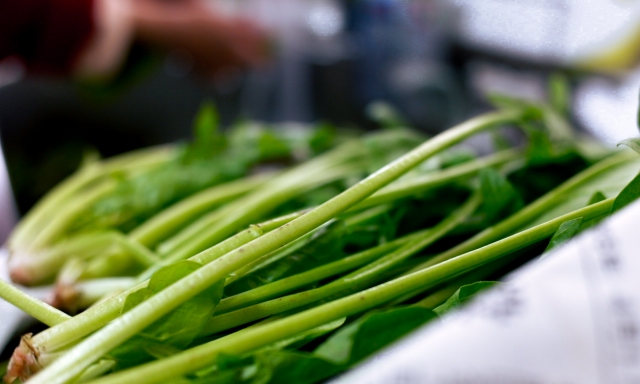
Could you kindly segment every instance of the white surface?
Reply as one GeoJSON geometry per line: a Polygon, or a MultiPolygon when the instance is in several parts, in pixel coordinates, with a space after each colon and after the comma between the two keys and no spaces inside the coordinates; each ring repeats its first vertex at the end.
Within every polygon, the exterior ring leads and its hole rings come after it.
{"type": "Polygon", "coordinates": [[[558,0],[536,1],[500,0],[456,0],[456,4],[459,12],[459,34],[462,41],[470,46],[519,57],[539,62],[567,65],[585,60],[597,55],[624,41],[635,32],[640,21],[640,1],[600,0],[558,0]]]}
{"type": "Polygon", "coordinates": [[[384,383],[474,384],[478,383],[587,384],[625,384],[640,383],[640,266],[638,228],[640,224],[640,201],[538,262],[534,262],[512,274],[507,283],[483,296],[466,308],[447,317],[441,322],[425,328],[336,382],[365,384],[384,383]]]}

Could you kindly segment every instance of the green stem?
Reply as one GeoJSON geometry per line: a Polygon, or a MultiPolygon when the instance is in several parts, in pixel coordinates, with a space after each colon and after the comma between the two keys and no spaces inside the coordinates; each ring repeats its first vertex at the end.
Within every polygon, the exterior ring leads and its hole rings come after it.
{"type": "Polygon", "coordinates": [[[441,262],[493,242],[522,228],[536,218],[567,198],[567,194],[614,167],[629,161],[636,161],[637,155],[626,151],[601,161],[581,172],[508,218],[497,224],[482,231],[466,241],[438,255],[410,271],[412,272],[435,265],[441,262]]]}
{"type": "Polygon", "coordinates": [[[206,265],[151,297],[90,336],[71,349],[64,355],[31,379],[31,384],[62,383],[69,380],[117,346],[121,344],[187,300],[201,292],[249,262],[294,240],[335,217],[361,201],[438,152],[459,142],[476,133],[500,124],[513,122],[521,117],[521,111],[500,111],[486,114],[469,120],[434,137],[337,196],[297,219],[206,265]]]}
{"type": "MultiPolygon", "coordinates": [[[[221,300],[215,311],[216,315],[225,313],[270,299],[279,295],[332,276],[334,276],[365,264],[374,260],[382,255],[395,249],[416,237],[414,233],[412,235],[395,240],[391,242],[382,244],[350,256],[296,275],[291,276],[221,300]]],[[[426,233],[422,230],[420,234],[426,233]]]]}
{"type": "Polygon", "coordinates": [[[521,163],[524,159],[522,152],[514,149],[508,149],[486,157],[471,161],[436,172],[396,182],[382,189],[355,206],[349,210],[358,210],[380,204],[385,203],[413,195],[434,188],[476,175],[482,169],[490,167],[498,167],[506,165],[510,163],[521,163]]]}
{"type": "Polygon", "coordinates": [[[113,237],[110,232],[103,233],[80,235],[75,237],[61,242],[46,249],[34,252],[24,253],[17,252],[12,254],[8,262],[9,269],[12,281],[21,284],[27,285],[43,283],[51,281],[64,264],[72,257],[90,258],[99,254],[109,247],[113,245],[113,237]]]}
{"type": "MultiPolygon", "coordinates": [[[[55,351],[88,335],[114,319],[120,314],[125,299],[130,293],[146,287],[149,278],[155,271],[163,266],[162,264],[150,268],[137,278],[138,284],[118,295],[102,302],[73,317],[66,322],[55,327],[50,328],[34,336],[31,341],[34,347],[43,351],[55,351]]],[[[229,252],[257,238],[260,234],[272,231],[304,214],[306,210],[290,214],[255,225],[222,242],[217,245],[188,259],[204,264],[208,263],[229,252]]]]}
{"type": "Polygon", "coordinates": [[[128,237],[146,246],[152,246],[171,233],[191,220],[200,213],[213,207],[227,202],[247,193],[265,183],[274,174],[262,174],[215,186],[205,190],[175,204],[154,216],[128,234],[128,237]]]}
{"type": "Polygon", "coordinates": [[[158,264],[161,260],[158,256],[137,241],[126,236],[118,232],[114,232],[114,239],[117,244],[125,251],[136,259],[142,266],[149,267],[158,264]]]}
{"type": "Polygon", "coordinates": [[[41,230],[30,245],[28,250],[37,250],[45,247],[56,241],[68,228],[80,216],[94,203],[115,190],[117,184],[113,181],[106,181],[72,200],[68,201],[64,209],[55,216],[46,227],[41,230]]]}
{"type": "Polygon", "coordinates": [[[128,171],[156,166],[165,162],[174,156],[175,150],[173,146],[162,146],[130,152],[126,154],[114,157],[108,160],[89,164],[85,166],[57,186],[36,204],[20,222],[14,230],[8,242],[9,250],[15,250],[29,247],[32,241],[43,228],[49,224],[50,220],[56,216],[71,199],[73,195],[111,172],[122,171],[128,171]]]}
{"type": "Polygon", "coordinates": [[[241,355],[261,347],[341,318],[353,315],[375,307],[419,288],[432,287],[442,282],[490,262],[531,244],[551,236],[563,222],[579,217],[593,218],[607,214],[613,205],[613,198],[578,210],[488,245],[433,266],[387,282],[366,290],[260,326],[243,329],[227,336],[193,348],[167,358],[113,374],[91,382],[91,384],[113,384],[133,382],[140,384],[162,383],[171,377],[175,377],[201,369],[215,363],[218,355],[222,352],[235,355],[241,355]]]}
{"type": "Polygon", "coordinates": [[[297,308],[331,296],[338,293],[352,288],[365,286],[375,280],[378,276],[426,247],[441,238],[458,225],[475,211],[481,202],[480,194],[474,194],[467,202],[431,229],[424,231],[422,236],[416,237],[403,245],[398,249],[366,266],[324,286],[271,300],[213,317],[202,333],[203,336],[219,332],[265,317],[297,308]]]}
{"type": "Polygon", "coordinates": [[[360,167],[349,166],[349,163],[362,157],[364,150],[354,142],[349,142],[327,153],[295,167],[277,176],[257,190],[233,203],[228,205],[201,218],[168,240],[158,245],[158,250],[161,254],[182,253],[193,253],[200,248],[213,244],[226,236],[237,227],[238,223],[245,221],[244,224],[275,208],[279,204],[294,196],[326,183],[340,179],[359,171],[360,167]]]}
{"type": "Polygon", "coordinates": [[[113,277],[109,278],[104,278],[81,281],[68,288],[73,290],[73,296],[78,298],[75,303],[66,303],[71,308],[78,308],[82,309],[88,307],[105,296],[116,292],[120,293],[130,288],[135,285],[135,278],[129,277],[113,277]]]}
{"type": "Polygon", "coordinates": [[[71,317],[53,307],[25,293],[6,282],[0,279],[0,297],[48,326],[53,326],[62,323],[71,317]]]}

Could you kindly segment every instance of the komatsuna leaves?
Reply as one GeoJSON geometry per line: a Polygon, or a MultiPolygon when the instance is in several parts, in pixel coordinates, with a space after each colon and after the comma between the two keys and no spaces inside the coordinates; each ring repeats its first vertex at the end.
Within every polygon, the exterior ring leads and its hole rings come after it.
{"type": "Polygon", "coordinates": [[[590,200],[594,193],[599,192],[610,198],[618,195],[625,187],[638,173],[640,166],[640,158],[620,163],[606,171],[590,179],[577,188],[565,194],[563,201],[547,211],[525,226],[521,229],[526,229],[545,222],[557,217],[584,207],[590,200]]]}
{"type": "Polygon", "coordinates": [[[634,201],[640,196],[640,174],[628,183],[615,199],[611,212],[612,213],[616,212],[620,210],[634,201]]]}
{"type": "Polygon", "coordinates": [[[258,350],[249,355],[239,356],[222,353],[217,357],[216,365],[200,371],[195,374],[195,378],[183,383],[208,383],[300,383],[315,382],[333,375],[343,368],[305,352],[291,352],[291,350],[297,349],[308,342],[317,338],[342,326],[346,319],[343,318],[269,345],[258,350]]]}
{"type": "Polygon", "coordinates": [[[559,73],[553,73],[549,80],[549,103],[555,110],[564,115],[566,115],[570,108],[571,101],[570,97],[571,93],[569,83],[567,77],[559,73]]]}
{"type": "Polygon", "coordinates": [[[219,116],[214,104],[210,101],[206,102],[204,102],[197,114],[194,123],[194,134],[195,138],[192,149],[197,152],[196,156],[203,157],[220,151],[224,146],[224,135],[218,134],[219,120],[219,116]]]}
{"type": "Polygon", "coordinates": [[[403,307],[384,311],[370,313],[353,323],[339,330],[316,349],[313,354],[328,361],[341,365],[350,365],[360,361],[386,346],[397,340],[436,317],[435,313],[429,309],[417,307],[403,307]]]}
{"type": "MultiPolygon", "coordinates": [[[[194,340],[209,320],[221,298],[224,282],[220,281],[182,304],[174,310],[149,326],[129,341],[112,351],[111,355],[121,362],[135,362],[148,360],[155,356],[167,355],[184,348],[194,340]]],[[[163,289],[201,267],[199,263],[185,260],[163,268],[157,271],[151,278],[147,287],[128,295],[123,306],[123,314],[163,289]]]]}
{"type": "Polygon", "coordinates": [[[441,316],[442,316],[448,312],[459,307],[471,299],[480,292],[501,283],[490,281],[481,281],[475,283],[462,286],[444,303],[434,309],[434,312],[441,316]]]}
{"type": "Polygon", "coordinates": [[[596,191],[591,197],[588,202],[587,205],[587,206],[606,200],[606,196],[601,192],[600,191],[596,191]]]}
{"type": "Polygon", "coordinates": [[[479,172],[480,182],[480,186],[483,197],[483,208],[489,220],[495,218],[509,206],[516,208],[521,207],[522,201],[516,190],[513,187],[505,178],[496,171],[492,169],[484,169],[479,172]]]}
{"type": "Polygon", "coordinates": [[[552,250],[566,243],[576,235],[579,231],[583,222],[583,218],[579,217],[565,222],[561,224],[550,240],[548,245],[544,252],[545,255],[552,250]]]}
{"type": "Polygon", "coordinates": [[[620,145],[626,146],[631,149],[635,151],[636,153],[640,154],[640,138],[630,138],[622,141],[618,143],[618,146],[622,146],[620,145]]]}

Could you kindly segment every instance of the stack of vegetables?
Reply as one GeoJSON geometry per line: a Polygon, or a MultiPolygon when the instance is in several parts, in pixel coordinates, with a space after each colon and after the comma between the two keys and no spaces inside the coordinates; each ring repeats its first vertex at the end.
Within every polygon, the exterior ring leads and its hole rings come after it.
{"type": "Polygon", "coordinates": [[[0,281],[0,295],[51,327],[35,335],[25,335],[7,367],[6,381],[26,380],[30,383],[318,383],[347,370],[404,335],[455,308],[508,271],[567,241],[632,201],[640,191],[640,159],[632,150],[607,150],[571,130],[565,117],[566,101],[556,92],[547,104],[495,98],[496,110],[469,120],[430,139],[396,126],[368,134],[338,134],[326,126],[310,130],[269,129],[254,123],[243,123],[224,134],[218,133],[214,109],[206,106],[196,120],[196,138],[192,144],[150,149],[102,161],[90,162],[50,193],[26,216],[9,240],[11,277],[17,282],[30,285],[56,282],[54,304],[74,317],[28,296],[0,281]],[[497,150],[481,157],[458,143],[485,130],[491,132],[497,150]],[[517,127],[526,144],[511,146],[500,127],[517,127]]]}

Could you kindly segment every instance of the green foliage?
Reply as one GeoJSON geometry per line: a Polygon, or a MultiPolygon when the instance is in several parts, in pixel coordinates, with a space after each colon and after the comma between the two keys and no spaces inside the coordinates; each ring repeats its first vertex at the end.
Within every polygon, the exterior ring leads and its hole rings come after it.
{"type": "Polygon", "coordinates": [[[551,75],[549,83],[549,103],[555,110],[565,115],[569,112],[571,101],[571,91],[567,77],[559,73],[555,73],[551,75]]]}
{"type": "MultiPolygon", "coordinates": [[[[340,328],[311,352],[294,351],[289,348],[270,347],[246,356],[236,356],[225,354],[219,355],[214,369],[205,370],[175,383],[204,384],[209,382],[260,384],[292,384],[321,382],[337,374],[362,361],[376,352],[405,336],[412,331],[437,317],[431,310],[418,307],[401,307],[382,311],[376,311],[365,315],[350,324],[340,328]]],[[[315,336],[319,336],[323,332],[318,332],[315,336]]]]}
{"type": "Polygon", "coordinates": [[[640,196],[640,174],[630,181],[618,195],[615,200],[612,210],[612,214],[613,213],[620,210],[634,201],[640,196]]]}
{"type": "Polygon", "coordinates": [[[284,255],[273,262],[266,265],[233,283],[225,289],[225,295],[231,296],[275,281],[283,278],[301,273],[342,258],[348,254],[360,249],[369,248],[377,244],[390,240],[394,237],[398,218],[386,210],[365,219],[350,224],[348,219],[336,221],[316,232],[309,241],[302,247],[284,255]]]}
{"type": "Polygon", "coordinates": [[[640,138],[630,138],[624,140],[619,143],[618,142],[618,146],[623,145],[633,150],[637,153],[640,154],[640,138]]]}
{"type": "Polygon", "coordinates": [[[606,200],[606,196],[601,192],[600,191],[596,191],[591,197],[588,202],[587,205],[590,205],[606,200]]]}
{"type": "Polygon", "coordinates": [[[547,253],[556,248],[566,243],[570,240],[577,234],[580,229],[584,219],[580,217],[566,222],[562,223],[550,240],[548,245],[544,252],[547,253]]]}
{"type": "Polygon", "coordinates": [[[486,214],[489,221],[493,220],[506,210],[510,213],[520,209],[523,205],[522,199],[518,193],[514,188],[503,176],[493,169],[482,169],[479,174],[480,182],[480,187],[483,198],[483,209],[486,214]]]}
{"type": "Polygon", "coordinates": [[[370,103],[367,107],[366,112],[367,117],[382,127],[389,128],[408,127],[407,121],[395,107],[386,102],[380,101],[370,103]]]}
{"type": "MultiPolygon", "coordinates": [[[[114,350],[111,355],[125,365],[136,363],[173,354],[189,345],[195,339],[212,316],[217,305],[221,299],[224,281],[220,281],[201,293],[186,301],[170,313],[153,323],[136,336],[114,350]]],[[[125,313],[170,285],[200,268],[201,264],[191,261],[182,261],[158,270],[151,278],[147,287],[129,294],[126,298],[122,312],[125,313]]]]}
{"type": "Polygon", "coordinates": [[[461,306],[473,298],[479,293],[500,283],[491,281],[482,281],[462,286],[444,303],[433,310],[438,316],[442,316],[452,310],[461,306]]]}
{"type": "Polygon", "coordinates": [[[351,365],[361,361],[375,352],[406,335],[418,327],[435,318],[435,314],[430,310],[418,307],[403,307],[388,310],[373,312],[366,315],[338,331],[314,351],[314,355],[339,365],[351,365]]]}

